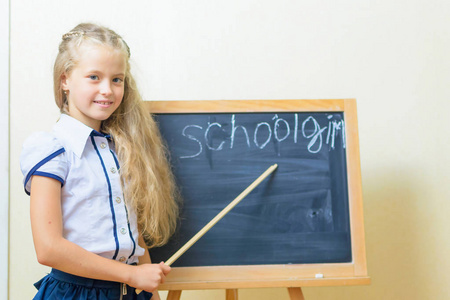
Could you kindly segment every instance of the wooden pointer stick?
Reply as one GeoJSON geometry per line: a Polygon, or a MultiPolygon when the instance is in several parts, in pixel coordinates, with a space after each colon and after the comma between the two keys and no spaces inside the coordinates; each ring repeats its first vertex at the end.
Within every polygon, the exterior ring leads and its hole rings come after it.
{"type": "MultiPolygon", "coordinates": [[[[205,226],[194,236],[181,248],[164,263],[169,266],[172,264],[183,254],[204,235],[208,231],[220,220],[233,208],[244,198],[257,186],[269,175],[279,166],[275,164],[271,166],[261,175],[249,186],[237,197],[229,204],[218,214],[205,226]]],[[[136,289],[136,293],[139,294],[142,290],[136,289]]]]}
{"type": "Polygon", "coordinates": [[[164,263],[169,266],[173,263],[208,231],[246,196],[257,186],[270,174],[277,168],[277,164],[275,164],[270,167],[259,177],[249,186],[236,198],[218,214],[205,226],[181,248],[164,263]]]}

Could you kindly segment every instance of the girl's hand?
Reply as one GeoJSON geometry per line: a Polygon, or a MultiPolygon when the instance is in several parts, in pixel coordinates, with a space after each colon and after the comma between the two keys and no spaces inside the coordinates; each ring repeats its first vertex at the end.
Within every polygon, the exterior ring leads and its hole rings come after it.
{"type": "Polygon", "coordinates": [[[168,266],[162,262],[159,264],[144,264],[133,267],[134,271],[129,281],[127,284],[138,289],[144,290],[150,292],[154,292],[158,287],[162,283],[164,283],[166,275],[168,275],[172,268],[168,266]]]}

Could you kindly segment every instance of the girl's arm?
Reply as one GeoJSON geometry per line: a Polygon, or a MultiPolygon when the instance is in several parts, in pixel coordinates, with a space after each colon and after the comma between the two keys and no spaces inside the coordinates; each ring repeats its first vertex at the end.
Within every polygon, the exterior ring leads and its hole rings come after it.
{"type": "MultiPolygon", "coordinates": [[[[145,249],[145,252],[143,256],[139,257],[139,265],[146,264],[151,264],[151,260],[148,249],[142,236],[141,234],[139,237],[138,245],[145,249]]],[[[156,289],[153,293],[153,295],[152,300],[160,300],[159,294],[157,290],[156,289]]],[[[162,262],[161,264],[163,264],[162,262]]]]}
{"type": "Polygon", "coordinates": [[[63,236],[63,230],[61,204],[61,183],[54,179],[46,177],[36,176],[32,176],[31,188],[30,213],[33,238],[38,261],[42,264],[72,274],[89,278],[121,282],[137,288],[151,292],[157,289],[158,285],[164,281],[165,277],[170,271],[170,267],[163,264],[145,264],[138,266],[132,266],[113,260],[105,258],[88,251],[77,245],[67,240],[63,236]]]}

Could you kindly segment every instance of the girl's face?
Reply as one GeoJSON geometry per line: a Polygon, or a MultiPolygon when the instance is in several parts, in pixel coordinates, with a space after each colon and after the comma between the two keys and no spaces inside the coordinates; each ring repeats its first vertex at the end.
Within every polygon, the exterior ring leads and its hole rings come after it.
{"type": "Polygon", "coordinates": [[[86,125],[98,131],[102,121],[108,119],[114,111],[118,108],[122,101],[124,93],[124,83],[126,68],[126,60],[125,55],[118,51],[105,46],[89,46],[85,45],[80,47],[79,51],[79,61],[69,74],[63,74],[61,79],[63,90],[67,92],[69,110],[69,114],[86,125]]]}

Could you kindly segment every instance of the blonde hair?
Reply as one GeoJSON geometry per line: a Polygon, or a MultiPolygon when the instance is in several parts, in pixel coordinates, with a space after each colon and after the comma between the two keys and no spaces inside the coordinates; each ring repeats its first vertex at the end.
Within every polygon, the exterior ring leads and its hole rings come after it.
{"type": "Polygon", "coordinates": [[[140,230],[149,246],[160,246],[166,243],[175,230],[178,216],[178,193],[168,159],[168,153],[161,137],[156,123],[149,112],[143,106],[143,102],[135,81],[130,71],[129,59],[130,55],[130,49],[123,39],[112,30],[95,24],[84,23],[79,25],[63,36],[54,66],[54,93],[56,103],[62,112],[69,114],[67,98],[62,89],[61,81],[63,74],[69,74],[77,64],[80,46],[89,43],[95,45],[108,46],[115,50],[121,51],[126,57],[127,65],[124,83],[124,94],[122,102],[116,111],[106,120],[102,122],[101,131],[111,134],[115,143],[116,151],[121,166],[120,170],[125,198],[136,211],[140,230]]]}

